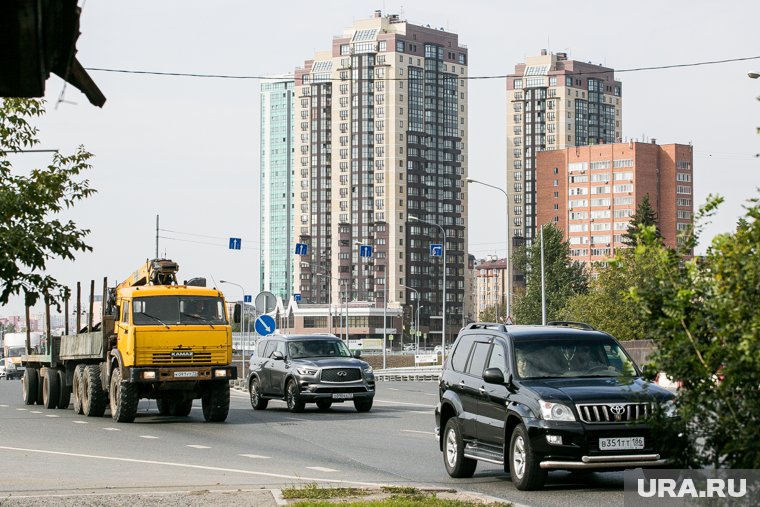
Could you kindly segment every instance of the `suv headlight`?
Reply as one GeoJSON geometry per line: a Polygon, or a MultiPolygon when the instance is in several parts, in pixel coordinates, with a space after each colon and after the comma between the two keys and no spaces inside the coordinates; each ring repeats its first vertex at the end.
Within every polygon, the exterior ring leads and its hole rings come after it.
{"type": "Polygon", "coordinates": [[[546,420],[563,421],[576,421],[575,417],[571,409],[567,406],[562,404],[539,400],[539,402],[541,413],[541,417],[546,420]]]}
{"type": "Polygon", "coordinates": [[[316,374],[318,370],[317,369],[301,368],[297,368],[297,372],[302,375],[316,375],[316,374]]]}
{"type": "Polygon", "coordinates": [[[373,369],[371,365],[367,365],[366,367],[363,367],[363,371],[368,374],[373,373],[373,369]]]}

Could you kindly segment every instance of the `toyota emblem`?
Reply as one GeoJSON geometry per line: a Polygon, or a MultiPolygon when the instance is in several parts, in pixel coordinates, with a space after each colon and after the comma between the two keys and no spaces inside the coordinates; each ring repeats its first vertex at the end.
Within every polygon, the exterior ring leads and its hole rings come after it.
{"type": "Polygon", "coordinates": [[[338,371],[337,374],[338,376],[343,377],[347,376],[347,372],[345,371],[338,371]]]}
{"type": "Polygon", "coordinates": [[[624,413],[625,409],[623,405],[613,405],[609,408],[613,414],[617,416],[621,415],[624,413]]]}

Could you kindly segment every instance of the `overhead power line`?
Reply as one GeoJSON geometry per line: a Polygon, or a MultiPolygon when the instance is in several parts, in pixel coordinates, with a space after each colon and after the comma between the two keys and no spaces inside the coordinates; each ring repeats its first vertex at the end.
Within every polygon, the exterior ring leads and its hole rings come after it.
{"type": "MultiPolygon", "coordinates": [[[[153,71],[88,67],[85,70],[92,71],[144,75],[178,77],[209,78],[220,79],[255,80],[272,79],[272,76],[254,75],[213,74],[153,71]]],[[[624,73],[681,68],[712,65],[760,59],[760,56],[745,57],[696,62],[622,69],[613,69],[613,73],[624,73]]],[[[503,75],[465,76],[457,76],[457,79],[474,80],[504,79],[510,76],[505,74],[503,75]]],[[[375,81],[407,81],[409,77],[400,77],[396,78],[385,77],[371,79],[375,81]]],[[[605,74],[611,72],[608,70],[577,72],[573,75],[586,75],[605,74]]],[[[343,79],[337,78],[329,81],[347,81],[350,79],[343,79]]]]}

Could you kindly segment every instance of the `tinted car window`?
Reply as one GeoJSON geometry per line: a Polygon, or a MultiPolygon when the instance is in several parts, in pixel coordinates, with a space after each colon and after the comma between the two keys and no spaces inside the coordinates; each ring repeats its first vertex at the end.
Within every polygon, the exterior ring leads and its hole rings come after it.
{"type": "Polygon", "coordinates": [[[266,358],[270,357],[276,345],[275,341],[271,340],[273,341],[268,341],[266,345],[266,348],[262,357],[266,357],[266,358]]]}
{"type": "Polygon", "coordinates": [[[261,340],[257,343],[256,348],[256,355],[259,357],[266,357],[265,354],[266,347],[269,342],[269,340],[261,340]]]}
{"type": "Polygon", "coordinates": [[[464,335],[459,341],[450,360],[452,369],[456,371],[462,372],[464,371],[471,347],[475,337],[474,335],[464,335]]]}
{"type": "Polygon", "coordinates": [[[481,376],[484,369],[490,346],[490,343],[476,342],[469,362],[468,373],[475,376],[481,376]]]}
{"type": "Polygon", "coordinates": [[[494,344],[489,361],[487,368],[496,368],[500,369],[505,376],[507,372],[506,359],[506,355],[505,350],[503,345],[497,341],[494,344]]]}
{"type": "Polygon", "coordinates": [[[275,342],[276,344],[275,351],[282,353],[283,357],[287,356],[287,344],[284,342],[279,340],[275,342]]]}
{"type": "Polygon", "coordinates": [[[351,353],[344,343],[340,340],[301,340],[289,342],[289,356],[294,359],[312,357],[351,357],[351,353]]]}

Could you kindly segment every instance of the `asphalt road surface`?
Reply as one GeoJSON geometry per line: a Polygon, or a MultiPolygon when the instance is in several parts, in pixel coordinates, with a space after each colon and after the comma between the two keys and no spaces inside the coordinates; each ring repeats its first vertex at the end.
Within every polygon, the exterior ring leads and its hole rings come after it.
{"type": "Polygon", "coordinates": [[[22,403],[20,381],[0,381],[0,458],[2,465],[0,504],[9,497],[19,500],[74,494],[79,495],[208,490],[219,493],[238,490],[278,489],[311,483],[340,486],[403,485],[446,488],[475,492],[530,506],[623,506],[623,473],[572,474],[563,472],[551,472],[544,491],[522,492],[515,489],[501,467],[480,462],[472,479],[452,479],[446,474],[434,434],[434,408],[437,401],[437,384],[430,382],[380,382],[372,412],[358,414],[351,403],[336,404],[326,412],[308,404],[305,413],[291,415],[283,402],[271,401],[266,411],[252,411],[247,393],[233,390],[229,417],[225,423],[204,423],[198,399],[189,417],[159,417],[154,400],[141,400],[137,420],[131,424],[116,424],[110,417],[92,418],[75,415],[73,410],[48,410],[41,406],[27,406],[22,403]]]}

